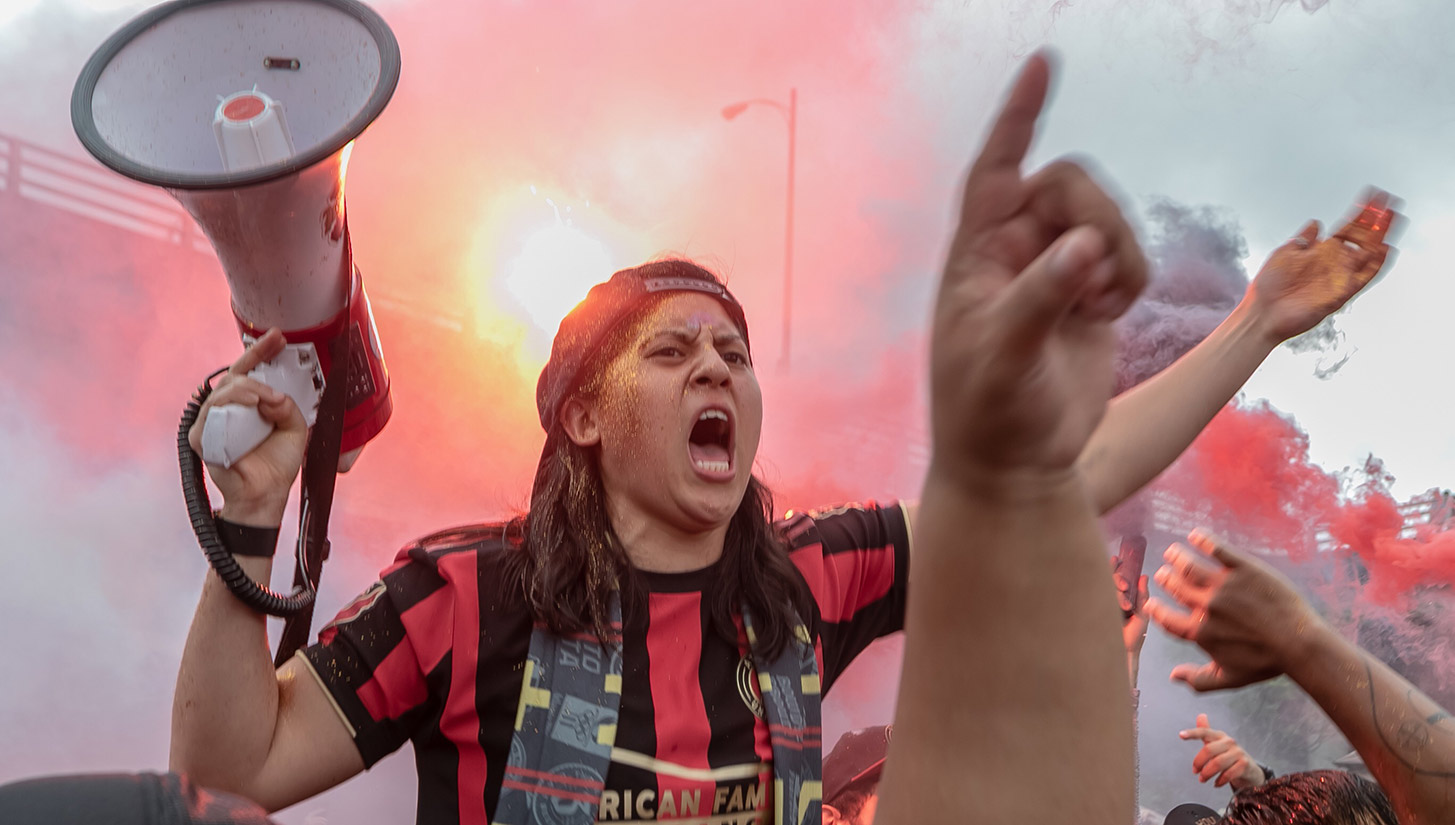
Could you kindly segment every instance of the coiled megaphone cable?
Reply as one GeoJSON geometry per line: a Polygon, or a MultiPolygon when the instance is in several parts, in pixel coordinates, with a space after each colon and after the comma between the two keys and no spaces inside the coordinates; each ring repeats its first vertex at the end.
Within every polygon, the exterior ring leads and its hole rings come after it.
{"type": "MultiPolygon", "coordinates": [[[[296,585],[292,593],[285,596],[253,581],[223,544],[213,519],[213,514],[203,475],[203,459],[191,447],[189,433],[200,414],[201,408],[213,390],[211,381],[228,370],[224,368],[213,373],[201,384],[183,411],[178,434],[178,449],[181,481],[192,527],[204,554],[215,571],[234,596],[253,609],[269,615],[284,617],[292,616],[311,607],[317,594],[312,584],[313,577],[304,576],[302,585],[296,585]]],[[[297,543],[298,565],[304,567],[303,541],[297,543]]]]}

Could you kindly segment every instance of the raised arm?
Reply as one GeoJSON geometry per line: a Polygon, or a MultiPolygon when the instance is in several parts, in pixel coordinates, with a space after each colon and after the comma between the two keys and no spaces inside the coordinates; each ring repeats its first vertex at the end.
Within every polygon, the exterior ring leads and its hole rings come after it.
{"type": "Polygon", "coordinates": [[[1302,655],[1292,658],[1287,673],[1318,703],[1346,736],[1394,803],[1403,823],[1414,825],[1455,822],[1455,724],[1450,714],[1377,659],[1324,626],[1310,633],[1302,655]]]}
{"type": "MultiPolygon", "coordinates": [[[[322,791],[363,770],[363,761],[321,685],[296,657],[274,673],[263,616],[238,601],[210,569],[183,653],[173,707],[170,767],[199,785],[240,794],[274,811],[322,791]]],[[[228,469],[209,465],[209,473],[226,499],[220,514],[225,521],[254,528],[277,528],[281,523],[288,492],[299,469],[308,431],[299,410],[288,397],[244,376],[256,365],[276,355],[285,345],[281,334],[272,330],[239,358],[208,400],[190,437],[196,450],[207,411],[220,404],[233,403],[256,406],[277,428],[264,443],[228,469]]],[[[273,559],[266,557],[239,557],[240,566],[257,582],[269,582],[273,559]]]]}
{"type": "Polygon", "coordinates": [[[1395,215],[1384,192],[1373,192],[1360,212],[1331,237],[1319,240],[1319,224],[1312,220],[1299,234],[1273,252],[1232,314],[1205,339],[1164,371],[1114,399],[1102,423],[1090,439],[1078,462],[1101,512],[1106,513],[1151,481],[1176,459],[1280,343],[1310,329],[1344,305],[1380,272],[1390,251],[1384,240],[1395,215]]]}
{"type": "Polygon", "coordinates": [[[877,817],[882,822],[1125,823],[1134,815],[1129,685],[1113,588],[1108,583],[1101,535],[1075,459],[1102,415],[1112,386],[1113,321],[1128,307],[1145,281],[1145,266],[1133,236],[1110,199],[1075,165],[1059,162],[1026,179],[1019,171],[1048,88],[1049,66],[1038,55],[1028,61],[967,180],[961,218],[937,299],[931,350],[933,460],[916,516],[916,549],[907,619],[904,673],[877,817]]]}
{"type": "Polygon", "coordinates": [[[1190,537],[1195,550],[1175,545],[1167,551],[1167,563],[1155,576],[1164,589],[1191,612],[1185,614],[1155,599],[1148,605],[1153,620],[1173,634],[1198,643],[1214,660],[1203,666],[1179,665],[1171,675],[1200,691],[1237,687],[1287,673],[1329,716],[1356,749],[1387,794],[1405,825],[1455,822],[1455,720],[1411,684],[1327,626],[1281,575],[1259,560],[1232,549],[1203,533],[1190,537]]]}

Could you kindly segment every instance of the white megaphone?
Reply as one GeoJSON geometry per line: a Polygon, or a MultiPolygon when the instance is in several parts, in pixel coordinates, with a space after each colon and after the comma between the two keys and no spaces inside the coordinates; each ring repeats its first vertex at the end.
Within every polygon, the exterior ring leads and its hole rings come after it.
{"type": "MultiPolygon", "coordinates": [[[[331,359],[327,343],[343,333],[351,337],[339,470],[347,471],[366,442],[384,428],[392,410],[388,376],[362,280],[352,258],[345,214],[344,180],[353,140],[383,111],[397,84],[400,67],[399,47],[390,29],[374,11],[353,0],[176,0],[143,13],[105,41],[82,70],[72,97],[72,121],[81,142],[102,163],[129,178],[166,188],[193,217],[214,246],[229,283],[235,320],[246,341],[277,325],[284,330],[290,349],[255,376],[295,398],[311,425],[331,359]]],[[[218,406],[208,418],[203,440],[205,460],[228,464],[250,451],[272,430],[252,408],[218,406]]]]}

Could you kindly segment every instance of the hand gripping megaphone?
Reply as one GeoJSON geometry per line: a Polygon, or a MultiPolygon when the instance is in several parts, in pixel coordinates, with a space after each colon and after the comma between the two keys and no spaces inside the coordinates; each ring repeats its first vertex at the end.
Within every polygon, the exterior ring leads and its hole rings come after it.
{"type": "MultiPolygon", "coordinates": [[[[398,82],[400,63],[398,45],[382,18],[354,0],[176,0],[145,12],[106,40],[85,66],[72,95],[72,122],[84,146],[102,163],[130,178],[165,188],[190,213],[216,250],[229,284],[235,320],[245,340],[255,339],[272,326],[282,327],[291,349],[255,376],[294,397],[312,425],[323,377],[333,368],[328,343],[342,334],[351,339],[339,470],[348,470],[365,443],[384,428],[392,409],[387,372],[359,272],[353,264],[346,221],[344,182],[353,140],[382,112],[398,82]]],[[[209,416],[203,440],[206,459],[228,466],[272,431],[252,409],[237,407],[209,416]]]]}
{"type": "MultiPolygon", "coordinates": [[[[143,13],[105,41],[84,67],[72,95],[72,121],[81,142],[100,162],[127,177],[164,188],[190,213],[215,248],[228,281],[236,322],[245,340],[281,326],[291,348],[255,375],[296,400],[313,427],[305,460],[295,591],[286,597],[253,583],[223,544],[211,514],[200,462],[185,437],[211,384],[204,384],[183,417],[177,446],[192,525],[211,564],[235,595],[261,612],[290,617],[277,656],[281,663],[306,639],[321,565],[327,554],[327,526],[337,471],[347,470],[364,444],[381,430],[392,412],[388,376],[359,272],[353,263],[345,212],[344,181],[353,140],[382,112],[397,84],[401,62],[395,36],[376,13],[355,0],[173,0],[143,13]]],[[[251,407],[217,408],[208,416],[203,442],[209,461],[226,464],[247,453],[272,430],[251,407]]]]}

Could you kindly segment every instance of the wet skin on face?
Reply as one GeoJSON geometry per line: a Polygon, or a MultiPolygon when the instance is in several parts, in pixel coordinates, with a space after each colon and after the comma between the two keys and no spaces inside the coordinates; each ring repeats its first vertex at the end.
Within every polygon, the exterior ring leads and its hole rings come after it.
{"type": "Polygon", "coordinates": [[[672,530],[690,534],[723,531],[743,499],[761,435],[762,399],[745,340],[721,304],[713,296],[683,292],[665,296],[629,329],[618,355],[605,366],[584,397],[567,402],[562,419],[571,438],[579,444],[598,447],[604,487],[614,516],[624,514],[648,519],[672,530]]]}

